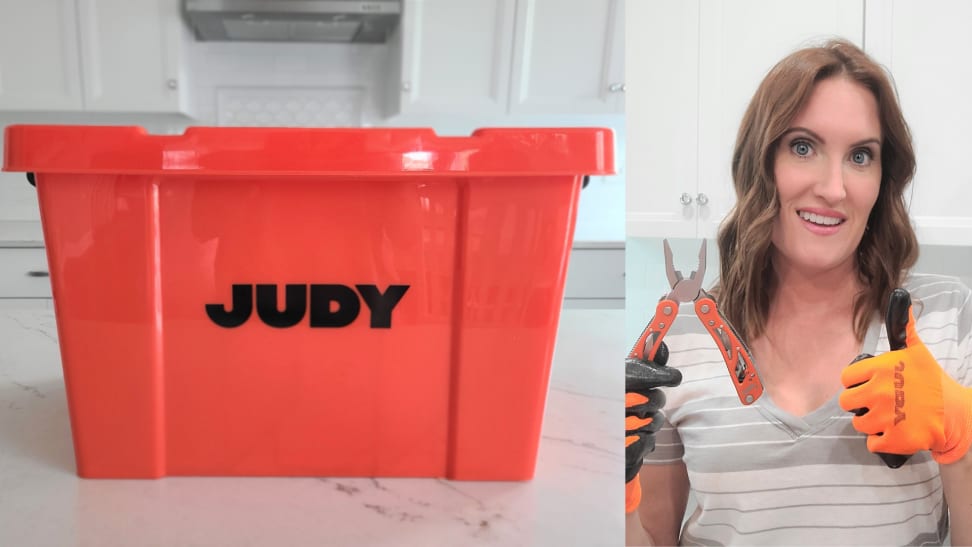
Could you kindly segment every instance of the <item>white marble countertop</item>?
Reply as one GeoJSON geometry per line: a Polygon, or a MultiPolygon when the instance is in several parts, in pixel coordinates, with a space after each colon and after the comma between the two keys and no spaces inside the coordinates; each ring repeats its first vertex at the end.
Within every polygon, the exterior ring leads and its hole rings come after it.
{"type": "Polygon", "coordinates": [[[265,478],[166,478],[158,480],[82,480],[76,476],[69,420],[52,310],[4,308],[0,308],[0,545],[33,546],[157,546],[448,545],[619,545],[623,544],[622,475],[622,380],[620,358],[625,351],[623,310],[563,309],[558,335],[535,478],[528,482],[459,482],[431,479],[265,478]]]}

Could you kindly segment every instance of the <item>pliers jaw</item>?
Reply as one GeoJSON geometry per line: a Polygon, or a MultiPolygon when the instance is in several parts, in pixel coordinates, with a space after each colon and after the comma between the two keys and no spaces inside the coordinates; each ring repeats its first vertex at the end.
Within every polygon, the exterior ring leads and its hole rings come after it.
{"type": "Polygon", "coordinates": [[[646,360],[653,360],[666,334],[677,316],[680,302],[694,302],[696,314],[720,350],[740,400],[745,405],[753,404],[764,391],[752,360],[751,353],[731,326],[720,313],[714,300],[702,287],[706,264],[706,240],[702,241],[699,256],[699,267],[686,279],[674,266],[672,253],[668,240],[663,241],[667,276],[672,290],[657,303],[655,314],[629,354],[630,357],[646,360]]]}
{"type": "Polygon", "coordinates": [[[672,253],[669,243],[666,238],[663,242],[666,266],[666,274],[672,289],[664,299],[672,300],[678,303],[691,302],[699,298],[703,292],[702,287],[706,266],[706,240],[702,240],[699,256],[699,265],[697,270],[692,271],[688,279],[685,279],[680,271],[674,268],[672,253]]]}

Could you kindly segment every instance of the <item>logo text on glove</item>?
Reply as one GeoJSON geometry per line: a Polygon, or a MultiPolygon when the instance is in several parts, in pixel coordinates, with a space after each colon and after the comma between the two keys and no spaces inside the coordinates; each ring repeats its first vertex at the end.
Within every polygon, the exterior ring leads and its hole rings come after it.
{"type": "MultiPolygon", "coordinates": [[[[345,327],[352,323],[360,313],[362,299],[371,312],[370,323],[371,328],[391,328],[391,313],[407,290],[410,285],[390,285],[383,294],[376,285],[360,284],[353,288],[338,284],[313,284],[309,285],[301,284],[285,284],[285,303],[282,311],[278,305],[278,287],[274,284],[257,284],[255,302],[258,316],[267,325],[280,328],[292,327],[300,322],[309,311],[309,327],[345,327]]],[[[254,284],[232,284],[232,308],[222,304],[205,304],[207,316],[217,325],[228,328],[238,327],[248,321],[254,306],[254,284]]]]}
{"type": "Polygon", "coordinates": [[[900,361],[895,367],[894,377],[895,397],[894,411],[895,415],[894,424],[896,425],[907,418],[904,411],[905,398],[904,389],[904,378],[903,373],[905,366],[904,361],[900,361]]]}

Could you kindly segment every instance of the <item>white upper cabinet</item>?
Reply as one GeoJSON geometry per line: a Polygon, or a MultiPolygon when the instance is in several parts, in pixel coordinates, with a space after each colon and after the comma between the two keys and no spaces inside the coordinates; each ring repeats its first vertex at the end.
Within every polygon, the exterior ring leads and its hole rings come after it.
{"type": "Polygon", "coordinates": [[[179,12],[179,0],[32,0],[28,2],[3,2],[0,20],[0,110],[155,112],[181,112],[186,104],[182,74],[182,23],[179,12]]]}
{"type": "Polygon", "coordinates": [[[624,0],[528,0],[517,2],[510,103],[511,113],[624,113],[624,0]]]}
{"type": "Polygon", "coordinates": [[[910,198],[910,210],[921,244],[972,245],[972,173],[963,154],[972,146],[972,134],[968,131],[972,120],[972,103],[969,99],[969,90],[972,86],[972,35],[969,31],[969,23],[972,19],[972,3],[937,0],[886,0],[867,2],[866,50],[889,69],[894,76],[903,113],[912,133],[917,164],[917,169],[912,188],[905,196],[910,198]]]}
{"type": "Polygon", "coordinates": [[[78,0],[82,68],[84,77],[84,102],[86,110],[101,111],[156,112],[176,112],[182,109],[181,77],[180,20],[178,0],[78,0]]]}
{"type": "Polygon", "coordinates": [[[28,2],[5,1],[0,19],[0,110],[76,110],[82,107],[76,19],[77,15],[75,0],[32,0],[28,2]]]}
{"type": "Polygon", "coordinates": [[[837,35],[863,45],[863,0],[832,0],[813,3],[791,0],[697,0],[685,2],[628,2],[626,22],[626,113],[627,151],[626,234],[638,237],[665,237],[712,238],[735,200],[731,176],[731,157],[738,127],[749,101],[763,77],[778,60],[801,46],[837,35]]]}
{"type": "Polygon", "coordinates": [[[507,106],[515,6],[514,0],[413,0],[404,2],[401,34],[401,76],[398,114],[450,113],[489,116],[506,113],[507,106]]]}
{"type": "Polygon", "coordinates": [[[719,224],[736,202],[731,173],[731,159],[739,125],[747,107],[760,82],[772,67],[786,55],[799,48],[836,35],[863,47],[863,24],[864,8],[862,0],[831,0],[814,2],[810,10],[807,2],[791,0],[736,0],[729,2],[705,0],[702,4],[700,23],[701,42],[699,80],[699,148],[700,152],[699,195],[696,199],[700,237],[715,238],[719,224]]]}
{"type": "Polygon", "coordinates": [[[698,140],[699,98],[699,7],[698,2],[653,2],[631,1],[627,6],[626,29],[626,170],[626,232],[627,236],[687,238],[697,235],[694,200],[699,190],[698,140]]]}
{"type": "Polygon", "coordinates": [[[401,29],[393,39],[390,72],[400,73],[400,81],[390,102],[389,114],[459,114],[465,116],[622,113],[624,109],[624,0],[405,0],[401,29]]]}

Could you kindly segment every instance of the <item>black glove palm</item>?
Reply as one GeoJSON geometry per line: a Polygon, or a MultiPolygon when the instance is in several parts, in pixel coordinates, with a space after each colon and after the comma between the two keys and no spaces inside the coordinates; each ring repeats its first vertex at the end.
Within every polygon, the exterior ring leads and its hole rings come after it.
{"type": "Polygon", "coordinates": [[[659,387],[676,387],[682,382],[682,376],[679,370],[665,366],[668,360],[668,348],[663,342],[658,349],[654,361],[645,361],[633,358],[626,358],[626,457],[625,480],[628,484],[637,476],[643,463],[644,454],[654,451],[655,439],[654,435],[661,426],[664,420],[661,410],[665,403],[665,396],[659,387]]]}

